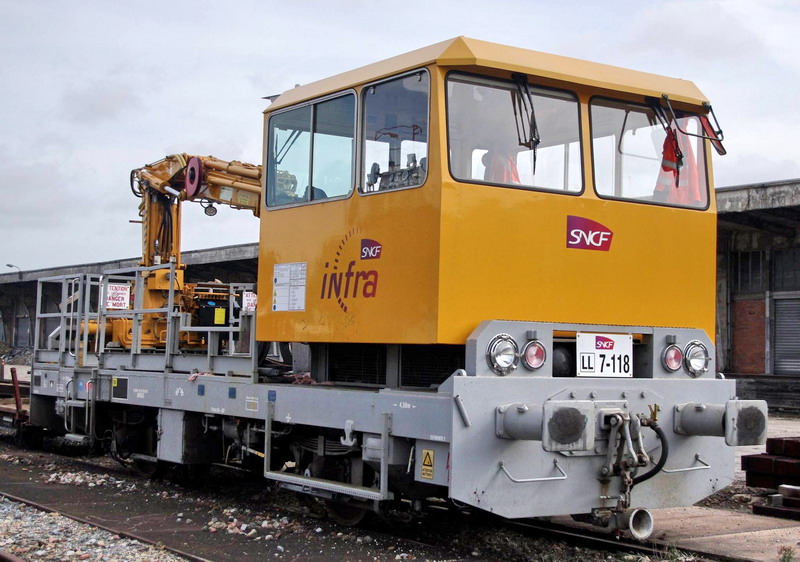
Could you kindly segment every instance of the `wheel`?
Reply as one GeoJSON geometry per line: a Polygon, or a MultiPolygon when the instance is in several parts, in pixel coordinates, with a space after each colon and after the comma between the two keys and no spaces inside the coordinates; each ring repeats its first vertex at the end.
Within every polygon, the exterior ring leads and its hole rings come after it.
{"type": "Polygon", "coordinates": [[[353,505],[331,501],[327,501],[326,506],[332,519],[341,525],[351,527],[358,525],[364,518],[367,512],[365,508],[353,505]]]}
{"type": "Polygon", "coordinates": [[[162,467],[161,463],[140,459],[133,459],[133,468],[138,475],[148,479],[152,479],[157,477],[160,474],[162,467]]]}
{"type": "Polygon", "coordinates": [[[41,449],[43,445],[44,432],[43,428],[24,424],[16,425],[15,442],[18,446],[31,449],[41,449]]]}
{"type": "Polygon", "coordinates": [[[13,442],[16,447],[21,448],[25,447],[25,442],[24,425],[18,422],[14,422],[13,427],[14,431],[13,442]]]}
{"type": "Polygon", "coordinates": [[[204,488],[210,483],[211,463],[199,463],[197,464],[189,464],[183,465],[183,473],[182,475],[188,485],[197,488],[204,488]]]}

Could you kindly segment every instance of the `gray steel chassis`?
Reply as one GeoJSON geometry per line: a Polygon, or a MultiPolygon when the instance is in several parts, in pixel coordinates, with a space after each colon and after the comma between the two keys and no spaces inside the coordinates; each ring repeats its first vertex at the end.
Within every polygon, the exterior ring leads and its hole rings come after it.
{"type": "MultiPolygon", "coordinates": [[[[632,506],[659,507],[691,504],[732,482],[735,445],[762,442],[766,434],[766,404],[736,400],[734,382],[714,375],[713,345],[701,330],[616,326],[593,326],[527,322],[484,321],[466,341],[466,369],[457,371],[435,390],[408,390],[400,388],[344,388],[340,386],[263,383],[256,366],[253,315],[231,309],[231,324],[215,330],[232,343],[234,332],[248,335],[247,352],[226,355],[181,353],[174,336],[166,350],[114,350],[101,346],[88,350],[88,320],[127,314],[135,319],[154,311],[141,309],[138,290],[131,310],[110,312],[104,309],[104,289],[110,279],[137,279],[145,270],[139,268],[100,275],[41,279],[32,391],[32,423],[43,425],[63,424],[64,433],[75,436],[77,426],[86,427],[89,441],[97,405],[151,408],[159,412],[159,441],[156,459],[182,463],[182,451],[192,437],[181,422],[186,411],[210,418],[236,418],[264,428],[264,477],[289,488],[331,498],[349,497],[374,502],[396,499],[389,466],[403,467],[416,483],[438,486],[450,499],[510,518],[587,513],[632,506]],[[503,378],[490,371],[485,356],[489,340],[502,332],[521,342],[537,339],[552,353],[555,330],[600,333],[635,333],[643,336],[635,377],[617,379],[554,377],[549,364],[534,372],[521,369],[503,378]],[[377,462],[379,479],[372,487],[270,469],[274,430],[277,425],[340,433],[341,442],[362,449],[363,459],[377,462]],[[643,427],[625,434],[611,426],[618,420],[634,429],[655,415],[669,442],[669,460],[655,477],[631,487],[622,474],[603,475],[604,466],[620,463],[632,436],[637,454],[645,451],[650,461],[629,474],[650,471],[661,449],[657,434],[643,427]],[[659,357],[665,342],[686,342],[699,339],[712,351],[709,371],[695,378],[665,370],[659,357]],[[564,409],[579,412],[583,427],[574,442],[564,443],[553,437],[564,409]],[[46,284],[60,285],[61,311],[49,312],[42,307],[46,284]],[[742,423],[742,411],[764,419],[755,429],[742,423]],[[94,312],[90,302],[101,303],[94,312]]],[[[171,331],[193,329],[175,308],[171,290],[167,308],[157,310],[168,317],[171,331]]],[[[231,294],[250,287],[230,286],[231,294]]]]}

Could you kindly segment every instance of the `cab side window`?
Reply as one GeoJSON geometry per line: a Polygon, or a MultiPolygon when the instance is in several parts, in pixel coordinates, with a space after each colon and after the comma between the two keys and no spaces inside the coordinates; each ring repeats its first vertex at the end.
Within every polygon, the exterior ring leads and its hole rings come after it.
{"type": "Polygon", "coordinates": [[[355,95],[349,94],[274,114],[269,118],[267,156],[267,206],[272,207],[348,196],[352,190],[355,128],[355,95]]]}
{"type": "Polygon", "coordinates": [[[363,174],[359,190],[364,193],[419,186],[424,183],[427,172],[429,75],[426,71],[419,71],[409,75],[365,87],[363,93],[363,105],[364,117],[363,174]]]}

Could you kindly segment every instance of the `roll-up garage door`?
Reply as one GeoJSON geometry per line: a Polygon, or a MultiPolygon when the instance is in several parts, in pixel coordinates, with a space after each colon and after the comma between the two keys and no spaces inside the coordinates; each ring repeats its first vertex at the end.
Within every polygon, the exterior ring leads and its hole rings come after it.
{"type": "Polygon", "coordinates": [[[775,299],[774,304],[774,373],[784,375],[800,375],[800,299],[775,299]]]}

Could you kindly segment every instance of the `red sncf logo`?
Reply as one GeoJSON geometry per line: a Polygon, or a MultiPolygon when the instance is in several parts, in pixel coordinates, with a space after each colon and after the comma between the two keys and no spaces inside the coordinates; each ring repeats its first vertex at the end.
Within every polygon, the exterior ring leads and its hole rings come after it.
{"type": "Polygon", "coordinates": [[[374,240],[368,239],[361,239],[361,251],[360,258],[361,260],[374,259],[380,259],[382,250],[382,245],[378,242],[374,240]]]}
{"type": "Polygon", "coordinates": [[[613,236],[613,232],[603,225],[595,221],[583,217],[573,216],[567,216],[567,248],[605,251],[609,251],[613,236]]]}
{"type": "Polygon", "coordinates": [[[606,337],[600,336],[596,336],[596,341],[595,343],[596,349],[605,350],[614,350],[614,340],[606,337]]]}

